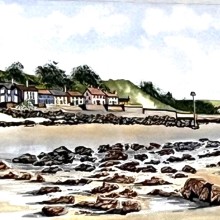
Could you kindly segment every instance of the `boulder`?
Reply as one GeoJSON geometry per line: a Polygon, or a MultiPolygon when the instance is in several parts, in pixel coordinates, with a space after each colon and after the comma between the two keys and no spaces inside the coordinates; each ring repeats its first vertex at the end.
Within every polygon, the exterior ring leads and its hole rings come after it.
{"type": "Polygon", "coordinates": [[[162,146],[161,145],[157,143],[151,142],[150,145],[151,146],[156,149],[158,149],[162,146]]]}
{"type": "Polygon", "coordinates": [[[83,163],[75,167],[75,171],[79,171],[90,172],[96,169],[95,166],[87,164],[83,164],[83,163]]]}
{"type": "Polygon", "coordinates": [[[196,169],[188,165],[185,165],[182,169],[183,173],[184,172],[195,174],[197,172],[196,169]]]}
{"type": "Polygon", "coordinates": [[[60,167],[56,166],[52,166],[50,167],[45,168],[40,172],[45,173],[54,174],[58,172],[58,171],[62,171],[62,169],[60,167]]]}
{"type": "Polygon", "coordinates": [[[75,200],[75,197],[73,196],[62,196],[58,198],[55,198],[41,202],[43,204],[74,204],[75,200]]]}
{"type": "Polygon", "coordinates": [[[151,164],[156,165],[160,164],[160,160],[150,160],[150,161],[143,163],[146,164],[151,164]]]}
{"type": "Polygon", "coordinates": [[[43,176],[39,174],[37,174],[36,179],[37,180],[32,180],[29,182],[34,182],[38,183],[45,182],[45,180],[43,176]]]}
{"type": "Polygon", "coordinates": [[[80,158],[80,162],[86,162],[84,161],[94,162],[98,159],[97,158],[88,156],[87,155],[85,156],[80,158]]]}
{"type": "Polygon", "coordinates": [[[163,149],[159,151],[155,152],[161,156],[173,154],[175,153],[173,149],[171,148],[167,148],[163,149]]]}
{"type": "Polygon", "coordinates": [[[30,180],[32,177],[33,176],[29,173],[25,173],[23,174],[19,177],[16,177],[15,180],[30,180]]]}
{"type": "Polygon", "coordinates": [[[21,163],[28,164],[32,164],[37,161],[37,157],[34,155],[27,153],[25,154],[24,154],[16,158],[12,159],[12,162],[15,163],[21,163]]]}
{"type": "Polygon", "coordinates": [[[64,181],[58,181],[54,184],[59,185],[73,185],[71,186],[79,185],[83,185],[81,186],[88,184],[92,182],[92,180],[86,179],[68,179],[64,181]]]}
{"type": "Polygon", "coordinates": [[[130,148],[135,151],[137,151],[141,149],[144,149],[146,147],[144,145],[140,145],[140,144],[135,143],[130,145],[132,146],[130,148]]]}
{"type": "Polygon", "coordinates": [[[155,177],[150,178],[152,179],[141,181],[143,182],[135,183],[135,185],[151,186],[160,185],[167,185],[171,184],[170,182],[166,181],[161,178],[155,177]]]}
{"type": "Polygon", "coordinates": [[[103,182],[103,185],[98,187],[93,188],[91,191],[92,194],[103,193],[111,192],[111,191],[119,189],[119,186],[115,184],[110,184],[103,182]]]}
{"type": "Polygon", "coordinates": [[[51,193],[60,192],[61,192],[61,189],[58,187],[42,187],[34,194],[38,195],[42,195],[51,193]]]}
{"type": "Polygon", "coordinates": [[[119,166],[117,166],[117,168],[123,170],[132,172],[136,172],[137,170],[136,166],[139,165],[139,162],[135,161],[131,161],[133,162],[128,162],[123,164],[119,166]]]}
{"type": "Polygon", "coordinates": [[[177,173],[175,174],[174,174],[173,178],[187,178],[189,176],[182,173],[177,173]]]}
{"type": "Polygon", "coordinates": [[[121,163],[120,161],[107,161],[99,165],[99,167],[111,167],[115,165],[117,165],[121,163]]]}
{"type": "Polygon", "coordinates": [[[98,153],[104,153],[110,150],[111,148],[109,144],[105,144],[107,145],[100,145],[98,148],[98,153]]]}
{"type": "Polygon", "coordinates": [[[108,152],[105,156],[100,162],[103,162],[111,160],[127,160],[128,156],[127,154],[122,152],[123,151],[108,151],[108,152]]]}
{"type": "Polygon", "coordinates": [[[200,201],[207,202],[211,204],[217,202],[218,206],[220,203],[218,200],[220,197],[220,187],[214,187],[213,189],[213,184],[210,183],[201,178],[189,178],[185,183],[183,187],[180,191],[180,192],[183,197],[183,198],[188,199],[192,201],[195,199],[199,199],[200,201]]]}
{"type": "Polygon", "coordinates": [[[177,171],[178,170],[171,168],[173,167],[167,166],[161,168],[161,173],[176,173],[177,171]]]}
{"type": "Polygon", "coordinates": [[[118,198],[122,197],[129,198],[137,197],[138,193],[137,195],[137,192],[127,188],[126,189],[120,192],[114,192],[109,194],[103,195],[102,196],[102,197],[109,198],[118,198]]]}
{"type": "Polygon", "coordinates": [[[141,204],[137,201],[133,201],[129,200],[131,201],[123,201],[121,202],[122,206],[121,211],[120,209],[119,214],[124,215],[128,214],[126,213],[137,212],[141,210],[141,204]]]}
{"type": "Polygon", "coordinates": [[[78,146],[75,148],[75,152],[73,153],[81,155],[93,156],[91,155],[95,152],[90,148],[88,148],[84,146],[78,146]]]}
{"type": "Polygon", "coordinates": [[[108,177],[103,180],[104,181],[109,182],[120,183],[127,184],[134,183],[135,179],[134,177],[124,175],[120,175],[117,173],[115,173],[112,177],[108,177]]]}
{"type": "Polygon", "coordinates": [[[138,155],[134,155],[134,159],[141,160],[139,161],[143,161],[147,159],[148,159],[148,158],[147,154],[136,154],[138,155]]]}
{"type": "Polygon", "coordinates": [[[9,173],[2,176],[0,176],[0,179],[13,179],[18,178],[18,175],[13,173],[14,172],[9,172],[9,173]]]}
{"type": "Polygon", "coordinates": [[[62,206],[46,206],[42,208],[42,211],[43,215],[50,217],[57,216],[59,216],[67,214],[68,212],[66,208],[62,206]]]}
{"type": "Polygon", "coordinates": [[[151,165],[149,165],[145,167],[138,167],[136,170],[136,172],[141,172],[139,171],[145,172],[149,172],[153,173],[157,172],[157,169],[151,165]]]}

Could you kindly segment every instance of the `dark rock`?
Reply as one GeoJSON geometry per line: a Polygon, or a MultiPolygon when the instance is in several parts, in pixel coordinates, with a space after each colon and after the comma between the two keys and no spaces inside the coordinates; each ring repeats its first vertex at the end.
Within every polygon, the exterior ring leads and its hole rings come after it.
{"type": "Polygon", "coordinates": [[[60,192],[61,192],[61,189],[58,187],[42,187],[34,194],[38,195],[42,195],[51,193],[60,192]]]}
{"type": "Polygon", "coordinates": [[[2,176],[0,176],[0,179],[13,179],[18,178],[18,175],[14,174],[13,172],[9,172],[9,173],[2,176]]]}
{"type": "Polygon", "coordinates": [[[39,174],[37,174],[36,179],[37,180],[32,180],[29,182],[34,182],[38,183],[45,182],[45,180],[43,176],[39,174]]]}
{"type": "Polygon", "coordinates": [[[158,149],[162,146],[160,144],[151,142],[150,145],[151,146],[154,148],[158,149]]]}
{"type": "Polygon", "coordinates": [[[75,197],[73,196],[62,196],[58,198],[54,198],[50,200],[43,201],[42,204],[74,204],[75,200],[75,197]]]}
{"type": "Polygon", "coordinates": [[[200,138],[199,141],[201,142],[205,142],[210,140],[207,138],[200,138]]]}
{"type": "Polygon", "coordinates": [[[80,162],[86,162],[84,161],[94,162],[98,159],[97,158],[88,156],[85,156],[80,158],[80,162]]]}
{"type": "Polygon", "coordinates": [[[176,173],[177,171],[178,170],[171,168],[173,167],[166,166],[161,168],[161,173],[176,173]]]}
{"type": "Polygon", "coordinates": [[[117,173],[115,173],[113,177],[108,177],[103,180],[104,181],[109,182],[120,183],[127,184],[134,183],[135,180],[134,177],[124,175],[120,175],[117,173]]]}
{"type": "Polygon", "coordinates": [[[143,182],[135,183],[135,185],[138,185],[149,186],[162,185],[167,185],[171,184],[171,183],[160,178],[156,177],[152,177],[151,179],[142,181],[143,182]]]}
{"type": "Polygon", "coordinates": [[[183,173],[184,172],[195,174],[197,172],[196,169],[188,165],[185,165],[182,169],[183,173]]]}
{"type": "Polygon", "coordinates": [[[156,165],[160,164],[160,161],[158,160],[150,160],[150,161],[143,163],[146,164],[151,164],[156,165]]]}
{"type": "Polygon", "coordinates": [[[175,153],[173,149],[169,148],[165,148],[167,149],[162,149],[162,150],[155,152],[161,156],[173,154],[175,153]]]}
{"type": "Polygon", "coordinates": [[[182,173],[177,173],[175,174],[174,174],[173,178],[187,178],[189,176],[182,173]]]}
{"type": "Polygon", "coordinates": [[[139,171],[145,172],[149,172],[153,173],[157,172],[157,169],[151,165],[149,165],[145,167],[140,167],[136,169],[136,172],[141,172],[139,171]]]}
{"type": "Polygon", "coordinates": [[[183,161],[183,159],[175,156],[170,156],[167,160],[167,161],[172,163],[175,162],[179,162],[183,161]]]}
{"type": "Polygon", "coordinates": [[[32,164],[37,161],[37,157],[34,155],[32,155],[28,153],[27,153],[25,154],[24,154],[18,157],[19,158],[15,158],[11,161],[14,163],[21,163],[28,164],[32,164]]]}
{"type": "Polygon", "coordinates": [[[75,171],[79,171],[90,172],[94,170],[95,170],[95,166],[87,164],[83,164],[83,163],[75,167],[75,171]]]}
{"type": "Polygon", "coordinates": [[[64,181],[62,182],[63,181],[58,181],[54,184],[59,185],[73,185],[71,186],[79,185],[83,185],[81,186],[88,184],[92,182],[92,180],[86,179],[68,179],[64,181]]]}
{"type": "Polygon", "coordinates": [[[217,167],[217,165],[215,164],[207,164],[206,167],[209,168],[217,167]]]}
{"type": "Polygon", "coordinates": [[[194,142],[188,141],[190,142],[175,142],[174,144],[174,148],[177,152],[188,151],[192,151],[201,147],[202,145],[202,144],[198,142],[194,142]]]}
{"type": "Polygon", "coordinates": [[[142,145],[134,143],[135,144],[132,144],[130,148],[135,151],[137,151],[141,149],[144,149],[145,147],[146,146],[142,145]]]}
{"type": "Polygon", "coordinates": [[[110,160],[127,160],[128,157],[129,156],[121,151],[109,151],[105,156],[100,162],[102,162],[110,160]]]}
{"type": "Polygon", "coordinates": [[[32,177],[32,175],[28,173],[26,173],[22,174],[20,177],[16,177],[15,180],[30,180],[32,177]]]}
{"type": "Polygon", "coordinates": [[[42,208],[42,211],[43,215],[50,217],[57,216],[59,216],[67,214],[68,212],[66,208],[62,206],[46,206],[42,208]]]}
{"type": "Polygon", "coordinates": [[[103,182],[103,185],[98,187],[93,188],[91,191],[92,194],[103,193],[109,192],[119,189],[119,186],[115,184],[110,184],[103,182]]]}
{"type": "Polygon", "coordinates": [[[98,148],[98,153],[104,153],[110,150],[111,148],[109,144],[105,144],[107,145],[100,145],[98,148]]]}
{"type": "Polygon", "coordinates": [[[137,197],[138,193],[137,195],[137,192],[127,188],[126,189],[120,192],[114,192],[109,194],[103,195],[102,196],[102,197],[109,198],[118,198],[122,197],[129,198],[137,197]]]}
{"type": "Polygon", "coordinates": [[[220,151],[218,150],[210,153],[207,153],[202,155],[198,155],[199,158],[212,157],[220,156],[220,151]]]}
{"type": "Polygon", "coordinates": [[[108,161],[106,162],[105,162],[99,165],[99,167],[112,167],[112,166],[120,164],[122,162],[116,161],[108,161]]]}
{"type": "Polygon", "coordinates": [[[139,161],[143,161],[147,159],[148,159],[148,158],[147,154],[137,154],[139,155],[134,155],[134,159],[141,160],[139,161]]]}
{"type": "Polygon", "coordinates": [[[54,174],[58,172],[58,171],[62,171],[62,169],[60,167],[56,166],[52,167],[45,168],[40,172],[44,173],[47,173],[54,174]]]}
{"type": "Polygon", "coordinates": [[[193,158],[192,155],[188,154],[183,154],[182,157],[183,160],[189,160],[190,161],[195,160],[194,156],[193,158]]]}
{"type": "Polygon", "coordinates": [[[90,148],[88,148],[84,146],[79,146],[75,148],[75,154],[83,155],[92,156],[92,154],[95,152],[90,148]]]}
{"type": "Polygon", "coordinates": [[[122,170],[133,172],[137,172],[137,170],[136,166],[139,165],[139,162],[135,161],[131,161],[133,162],[128,162],[123,164],[119,166],[116,167],[122,170]]]}

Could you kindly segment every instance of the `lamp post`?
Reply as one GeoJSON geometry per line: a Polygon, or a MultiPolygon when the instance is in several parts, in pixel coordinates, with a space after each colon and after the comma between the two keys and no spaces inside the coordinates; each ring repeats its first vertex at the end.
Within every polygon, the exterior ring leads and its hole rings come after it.
{"type": "Polygon", "coordinates": [[[192,91],[190,94],[193,98],[193,107],[194,121],[194,127],[196,127],[196,111],[195,98],[194,98],[196,95],[196,93],[192,91]]]}

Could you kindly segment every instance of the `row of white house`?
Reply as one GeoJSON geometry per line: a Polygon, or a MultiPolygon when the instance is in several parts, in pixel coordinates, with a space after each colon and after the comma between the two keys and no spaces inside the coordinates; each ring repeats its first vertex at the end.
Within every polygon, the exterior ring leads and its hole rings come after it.
{"type": "MultiPolygon", "coordinates": [[[[86,90],[83,94],[77,91],[69,91],[65,92],[65,91],[56,90],[38,89],[34,86],[29,86],[28,83],[24,85],[12,83],[0,83],[0,106],[2,107],[15,105],[27,100],[31,101],[34,105],[39,106],[43,106],[51,104],[60,105],[80,105],[87,104],[106,105],[104,104],[112,105],[116,105],[120,104],[120,100],[117,94],[117,92],[111,93],[103,91],[100,89],[91,87],[86,89],[86,90]]],[[[124,98],[121,101],[128,101],[129,97],[128,99],[124,98]]]]}

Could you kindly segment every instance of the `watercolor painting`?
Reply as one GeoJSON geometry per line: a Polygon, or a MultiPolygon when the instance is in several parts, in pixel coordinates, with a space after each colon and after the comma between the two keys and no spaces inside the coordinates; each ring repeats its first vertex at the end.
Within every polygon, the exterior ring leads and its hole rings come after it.
{"type": "Polygon", "coordinates": [[[202,219],[217,220],[220,213],[220,124],[220,91],[218,77],[220,70],[220,1],[216,0],[154,0],[99,0],[0,0],[0,136],[0,219],[26,220],[31,219],[51,219],[58,220],[77,219],[100,220],[104,219],[165,220],[172,219],[187,220],[202,219]]]}

